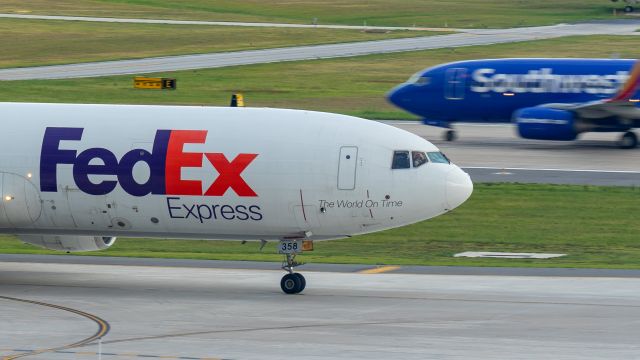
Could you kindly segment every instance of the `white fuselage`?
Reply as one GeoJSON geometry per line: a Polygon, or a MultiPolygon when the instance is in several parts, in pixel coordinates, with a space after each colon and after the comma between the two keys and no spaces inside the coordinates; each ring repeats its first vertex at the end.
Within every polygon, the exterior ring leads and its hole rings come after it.
{"type": "Polygon", "coordinates": [[[430,152],[438,151],[434,145],[415,135],[384,124],[347,116],[307,111],[251,108],[0,103],[5,132],[0,147],[2,202],[0,209],[0,232],[19,234],[40,234],[228,239],[271,239],[294,238],[331,239],[396,227],[436,216],[456,207],[470,196],[472,186],[467,175],[453,164],[430,162],[417,168],[391,169],[394,150],[430,152]]]}

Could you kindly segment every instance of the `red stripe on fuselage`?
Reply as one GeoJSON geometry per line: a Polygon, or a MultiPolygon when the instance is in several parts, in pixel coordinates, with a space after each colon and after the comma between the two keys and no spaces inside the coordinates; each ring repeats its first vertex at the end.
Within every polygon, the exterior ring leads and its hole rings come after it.
{"type": "Polygon", "coordinates": [[[626,100],[630,98],[635,92],[637,90],[640,83],[640,59],[634,65],[631,72],[629,78],[620,91],[615,96],[608,100],[609,102],[616,101],[626,100]]]}

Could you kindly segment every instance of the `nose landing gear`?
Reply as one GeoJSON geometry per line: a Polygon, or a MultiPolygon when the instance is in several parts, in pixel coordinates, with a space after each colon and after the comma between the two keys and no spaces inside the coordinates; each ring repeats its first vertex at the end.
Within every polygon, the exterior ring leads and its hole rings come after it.
{"type": "Polygon", "coordinates": [[[280,282],[281,288],[286,294],[296,294],[302,292],[306,286],[306,281],[303,275],[293,271],[294,267],[295,267],[301,264],[297,262],[296,263],[295,258],[296,254],[287,253],[285,256],[285,260],[283,263],[282,269],[288,272],[288,274],[284,275],[280,282]]]}
{"type": "Polygon", "coordinates": [[[637,136],[634,132],[630,131],[626,131],[622,136],[619,142],[619,147],[623,149],[632,149],[637,147],[638,145],[638,138],[637,136]]]}
{"type": "Polygon", "coordinates": [[[444,140],[449,142],[454,141],[457,137],[456,131],[452,129],[448,129],[450,130],[445,131],[444,136],[443,135],[444,140]]]}

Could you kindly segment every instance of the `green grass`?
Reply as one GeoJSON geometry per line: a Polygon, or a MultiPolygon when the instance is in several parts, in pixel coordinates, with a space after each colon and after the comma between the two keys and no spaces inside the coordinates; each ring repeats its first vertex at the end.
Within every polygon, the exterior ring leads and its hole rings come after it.
{"type": "Polygon", "coordinates": [[[55,21],[7,19],[0,19],[0,42],[7,51],[0,52],[0,68],[9,67],[43,65],[132,58],[241,50],[342,42],[376,40],[435,34],[442,34],[435,32],[396,31],[388,33],[374,33],[355,30],[309,29],[208,26],[139,24],[121,24],[55,21]]]}
{"type": "MultiPolygon", "coordinates": [[[[470,200],[451,213],[407,227],[347,239],[315,243],[316,251],[303,254],[303,261],[318,263],[497,266],[630,268],[640,268],[640,223],[637,219],[640,201],[640,188],[577,186],[504,184],[476,184],[476,188],[470,200]],[[453,254],[464,251],[499,251],[567,253],[567,257],[545,260],[521,260],[452,258],[453,254]]],[[[102,252],[84,253],[88,255],[206,259],[277,261],[281,258],[275,252],[275,244],[270,244],[260,253],[257,243],[253,242],[243,245],[238,242],[134,239],[119,239],[114,247],[102,252]]],[[[54,253],[23,244],[11,236],[0,238],[0,253],[54,253]]]]}
{"type": "Polygon", "coordinates": [[[389,118],[404,119],[412,116],[387,103],[383,95],[394,86],[404,81],[413,73],[425,67],[441,63],[458,60],[493,57],[609,57],[613,54],[633,58],[640,39],[632,36],[577,36],[529,42],[481,46],[335,59],[267,64],[158,74],[178,78],[178,90],[171,92],[165,91],[133,90],[131,76],[45,81],[23,81],[5,82],[0,89],[0,101],[67,102],[98,103],[227,105],[232,91],[244,92],[247,106],[260,106],[295,108],[343,113],[370,118],[389,118]]]}
{"type": "Polygon", "coordinates": [[[621,5],[601,0],[567,0],[563,1],[543,0],[536,1],[516,0],[474,0],[456,1],[418,0],[326,0],[322,1],[312,0],[285,1],[271,0],[187,0],[183,1],[161,0],[61,0],[57,1],[35,0],[3,0],[0,4],[0,12],[88,16],[155,18],[216,20],[221,21],[241,21],[311,23],[315,17],[320,24],[376,25],[397,26],[464,27],[471,28],[529,26],[601,18],[611,18],[613,8],[621,5]]]}

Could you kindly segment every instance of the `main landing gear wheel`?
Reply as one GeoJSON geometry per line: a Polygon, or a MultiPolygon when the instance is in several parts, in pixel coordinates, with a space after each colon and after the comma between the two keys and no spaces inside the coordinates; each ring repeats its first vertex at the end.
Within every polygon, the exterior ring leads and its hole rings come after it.
{"type": "Polygon", "coordinates": [[[619,147],[623,149],[632,149],[637,147],[638,145],[638,140],[637,135],[633,132],[629,131],[625,133],[624,133],[621,138],[619,142],[619,147]]]}
{"type": "Polygon", "coordinates": [[[444,140],[448,141],[450,142],[455,140],[456,138],[456,134],[455,130],[447,130],[444,134],[444,140]]]}
{"type": "Polygon", "coordinates": [[[301,274],[297,273],[291,273],[283,276],[281,280],[281,287],[283,291],[287,294],[295,294],[299,293],[303,291],[306,285],[306,280],[301,274]]]}
{"type": "Polygon", "coordinates": [[[300,287],[298,292],[302,292],[305,289],[306,285],[306,280],[304,276],[302,274],[298,273],[293,273],[294,276],[297,277],[300,282],[300,287]]]}
{"type": "Polygon", "coordinates": [[[626,13],[630,13],[634,11],[634,7],[632,6],[625,6],[624,8],[624,12],[626,13]]]}
{"type": "Polygon", "coordinates": [[[284,275],[280,283],[282,291],[287,294],[297,294],[301,292],[305,289],[306,285],[306,280],[302,274],[297,273],[293,272],[294,267],[301,265],[295,261],[295,254],[285,254],[286,258],[282,268],[289,273],[284,275]]]}

